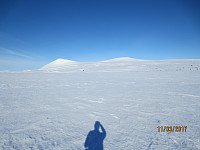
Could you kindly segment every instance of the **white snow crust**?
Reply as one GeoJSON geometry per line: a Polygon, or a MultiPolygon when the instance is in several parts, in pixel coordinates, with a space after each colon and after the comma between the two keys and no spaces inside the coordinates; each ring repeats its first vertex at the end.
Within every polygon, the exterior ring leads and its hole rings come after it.
{"type": "Polygon", "coordinates": [[[89,131],[93,130],[95,121],[100,121],[107,133],[104,143],[104,150],[148,150],[152,149],[159,150],[200,150],[200,60],[138,60],[130,58],[119,58],[113,60],[85,63],[87,62],[78,62],[60,59],[46,65],[40,69],[32,71],[10,72],[0,72],[0,149],[5,150],[78,150],[85,150],[83,145],[89,131]],[[157,126],[187,126],[187,132],[158,132],[157,126]]]}

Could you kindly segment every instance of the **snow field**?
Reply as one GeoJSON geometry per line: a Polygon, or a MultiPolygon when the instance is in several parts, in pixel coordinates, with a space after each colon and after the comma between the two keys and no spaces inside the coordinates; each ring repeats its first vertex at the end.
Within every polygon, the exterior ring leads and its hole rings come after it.
{"type": "Polygon", "coordinates": [[[1,72],[0,75],[0,137],[0,149],[5,150],[21,150],[26,149],[35,150],[37,149],[42,150],[46,149],[53,150],[59,149],[72,150],[84,150],[83,144],[89,131],[93,129],[94,124],[96,120],[100,121],[108,134],[104,141],[104,150],[111,150],[119,149],[124,150],[154,149],[171,150],[189,150],[191,149],[196,150],[200,149],[200,78],[198,70],[180,70],[176,71],[164,70],[163,71],[157,70],[112,72],[110,68],[110,72],[95,72],[79,71],[68,73],[60,73],[31,71],[27,72],[1,72]],[[157,126],[187,126],[187,132],[158,132],[157,126]]]}

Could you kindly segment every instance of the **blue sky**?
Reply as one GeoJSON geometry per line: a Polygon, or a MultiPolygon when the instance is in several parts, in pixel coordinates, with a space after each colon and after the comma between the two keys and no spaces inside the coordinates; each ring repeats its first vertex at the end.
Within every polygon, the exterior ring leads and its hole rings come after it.
{"type": "Polygon", "coordinates": [[[37,69],[50,62],[60,58],[84,62],[98,61],[120,57],[130,57],[140,59],[156,60],[165,59],[200,59],[200,0],[47,0],[0,0],[0,70],[14,70],[37,69]]]}

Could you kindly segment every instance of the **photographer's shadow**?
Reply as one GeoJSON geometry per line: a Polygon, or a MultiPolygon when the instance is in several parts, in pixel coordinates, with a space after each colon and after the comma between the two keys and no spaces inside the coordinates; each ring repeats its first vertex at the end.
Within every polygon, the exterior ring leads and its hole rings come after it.
{"type": "Polygon", "coordinates": [[[88,150],[103,150],[103,140],[104,140],[106,136],[106,132],[105,130],[99,121],[96,121],[94,126],[94,130],[93,130],[89,132],[84,144],[85,149],[88,150]],[[99,128],[101,127],[102,132],[99,131],[99,128]]]}

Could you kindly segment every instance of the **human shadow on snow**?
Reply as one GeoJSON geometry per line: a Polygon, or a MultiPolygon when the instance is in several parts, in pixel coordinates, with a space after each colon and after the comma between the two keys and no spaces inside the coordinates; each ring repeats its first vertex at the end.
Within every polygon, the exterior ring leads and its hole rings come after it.
{"type": "Polygon", "coordinates": [[[99,121],[96,121],[94,125],[94,130],[90,131],[88,134],[84,144],[85,150],[103,150],[103,140],[104,140],[106,136],[106,132],[104,128],[99,121]],[[99,128],[101,128],[102,132],[99,131],[99,128]]]}

